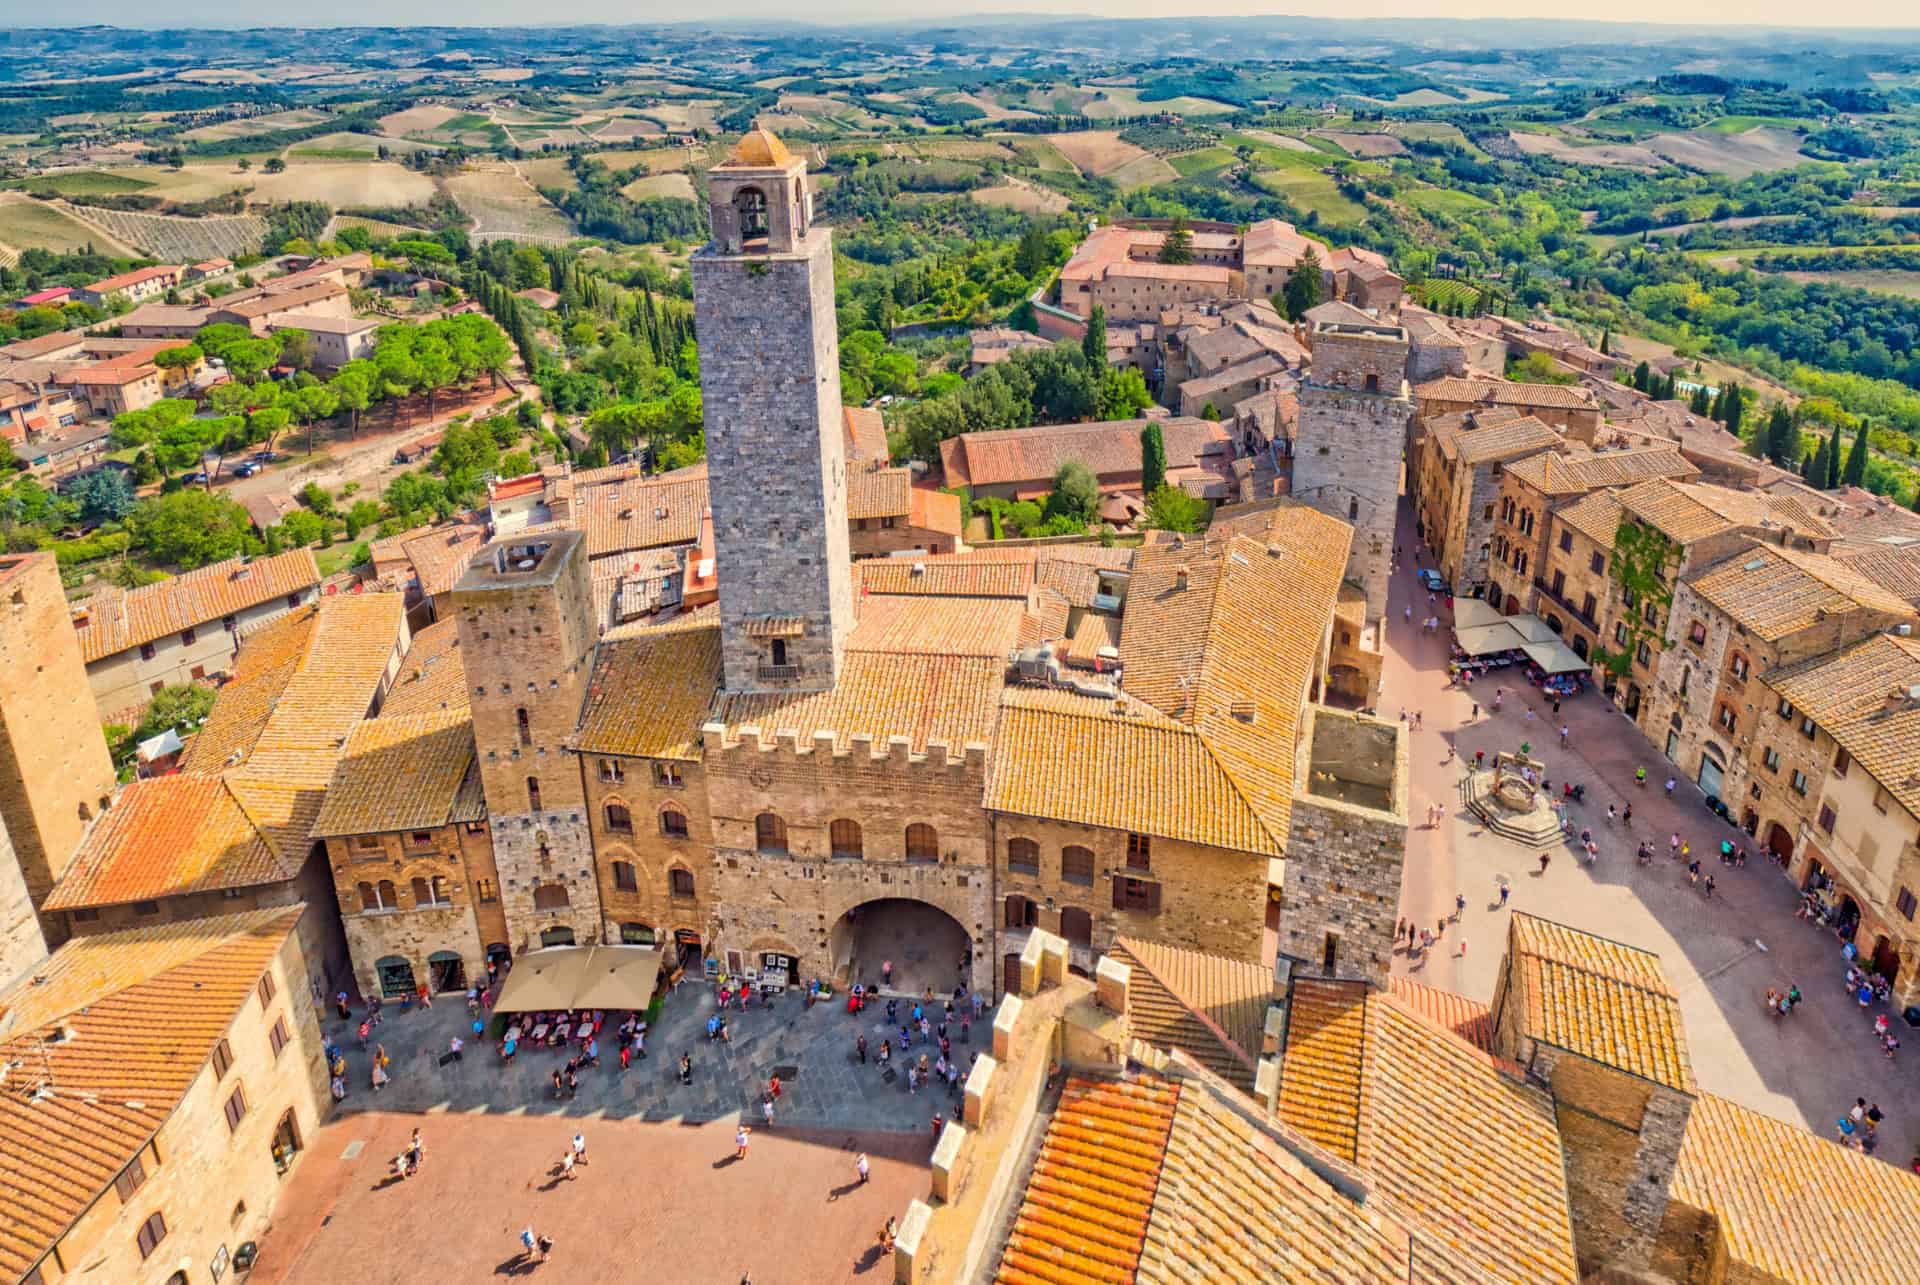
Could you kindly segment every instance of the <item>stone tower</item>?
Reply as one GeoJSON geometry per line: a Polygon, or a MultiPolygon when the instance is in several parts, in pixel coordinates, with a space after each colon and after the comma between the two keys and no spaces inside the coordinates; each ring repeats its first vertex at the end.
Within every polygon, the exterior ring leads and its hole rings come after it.
{"type": "Polygon", "coordinates": [[[1405,376],[1410,341],[1404,328],[1389,325],[1318,323],[1311,334],[1312,365],[1300,392],[1291,489],[1295,497],[1356,527],[1346,574],[1366,592],[1366,624],[1377,624],[1385,615],[1406,435],[1414,411],[1405,376]]]}
{"type": "Polygon", "coordinates": [[[854,613],[848,547],[846,476],[830,232],[813,224],[804,162],[764,129],[744,135],[727,161],[707,173],[713,240],[692,258],[721,619],[724,686],[729,692],[801,692],[831,689],[854,613]]]}
{"type": "Polygon", "coordinates": [[[574,530],[496,539],[474,557],[454,589],[452,598],[470,699],[477,752],[510,942],[516,954],[546,945],[597,943],[601,917],[583,784],[579,768],[566,749],[582,705],[597,640],[584,535],[574,530]]]}
{"type": "MultiPolygon", "coordinates": [[[[17,876],[36,909],[63,875],[89,822],[109,805],[115,786],[115,775],[54,559],[49,553],[0,557],[0,817],[11,840],[10,850],[0,850],[0,884],[11,884],[17,876]]],[[[58,945],[67,937],[60,915],[44,918],[45,945],[58,945]]],[[[0,975],[11,976],[12,959],[0,957],[0,975]]]]}

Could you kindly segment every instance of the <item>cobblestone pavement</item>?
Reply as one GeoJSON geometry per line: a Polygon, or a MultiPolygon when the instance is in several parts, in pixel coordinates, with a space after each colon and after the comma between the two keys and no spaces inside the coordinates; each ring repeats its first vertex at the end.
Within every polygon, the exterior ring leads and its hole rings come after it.
{"type": "Polygon", "coordinates": [[[1447,612],[1440,603],[1441,633],[1429,636],[1404,623],[1403,608],[1427,615],[1427,593],[1413,581],[1415,545],[1410,516],[1404,509],[1398,542],[1407,555],[1392,582],[1382,716],[1423,715],[1412,742],[1410,834],[1401,913],[1428,928],[1453,913],[1456,892],[1468,899],[1464,915],[1425,956],[1400,954],[1393,970],[1482,1001],[1491,1001],[1511,909],[1523,910],[1658,953],[1678,994],[1699,1089],[1834,1138],[1836,1118],[1861,1095],[1887,1111],[1878,1157],[1904,1165],[1920,1145],[1920,1031],[1912,1032],[1898,1062],[1887,1061],[1871,1038],[1871,1017],[1842,995],[1843,964],[1833,935],[1792,917],[1799,896],[1782,871],[1761,854],[1739,870],[1721,867],[1716,855],[1722,837],[1744,838],[1706,810],[1698,788],[1681,778],[1669,800],[1660,785],[1677,771],[1597,689],[1565,702],[1558,717],[1518,670],[1476,681],[1471,689],[1449,688],[1447,612]],[[1585,782],[1588,802],[1575,810],[1576,823],[1593,829],[1602,854],[1591,868],[1568,846],[1555,848],[1544,872],[1534,851],[1488,833],[1464,814],[1458,783],[1475,750],[1515,749],[1529,740],[1552,780],[1585,782]],[[1691,844],[1718,883],[1711,901],[1689,885],[1685,869],[1663,855],[1641,868],[1632,857],[1638,840],[1653,838],[1663,853],[1673,832],[1691,844]],[[1807,1000],[1784,1020],[1766,1014],[1763,992],[1797,983],[1807,1000]],[[1633,830],[1604,821],[1607,803],[1634,806],[1633,830]],[[1437,828],[1424,824],[1430,802],[1448,809],[1437,828]],[[1501,713],[1489,709],[1496,685],[1508,689],[1501,713]],[[1651,784],[1636,789],[1632,774],[1645,764],[1651,784]],[[1498,903],[1498,880],[1513,888],[1507,908],[1498,903]],[[1569,748],[1558,745],[1561,724],[1570,728],[1569,748]]]}
{"type": "Polygon", "coordinates": [[[691,1127],[640,1122],[484,1115],[421,1115],[362,1112],[339,1117],[313,1137],[279,1194],[248,1285],[374,1285],[479,1281],[499,1276],[584,1283],[647,1281],[648,1285],[733,1285],[749,1273],[756,1285],[891,1281],[894,1268],[876,1246],[878,1230],[928,1190],[927,1143],[910,1135],[755,1130],[746,1160],[734,1161],[734,1126],[724,1120],[691,1127]],[[411,1180],[390,1178],[388,1168],[416,1126],[422,1130],[424,1164],[411,1180]],[[555,1242],[550,1263],[532,1263],[520,1253],[519,1234],[528,1225],[555,1242]],[[570,1180],[560,1175],[558,1161],[577,1129],[587,1140],[589,1161],[570,1180]],[[858,1183],[853,1161],[860,1151],[870,1156],[870,1182],[858,1183]]]}
{"type": "MultiPolygon", "coordinates": [[[[775,1068],[784,1068],[774,1125],[834,1130],[928,1131],[933,1113],[953,1119],[959,1102],[943,1091],[910,1093],[896,1046],[894,1078],[884,1079],[873,1059],[887,1032],[883,1009],[870,1006],[858,1019],[846,1012],[844,999],[807,1008],[798,993],[778,997],[773,1008],[728,1013],[731,1042],[708,1041],[703,1026],[716,1005],[711,990],[688,983],[664,1002],[657,1030],[647,1040],[648,1056],[623,1073],[609,1041],[602,1040],[600,1066],[582,1068],[576,1098],[556,1098],[550,1075],[579,1050],[536,1049],[524,1044],[512,1064],[502,1063],[495,1042],[474,1040],[462,997],[443,996],[431,1010],[400,1013],[391,1008],[371,1036],[392,1058],[391,1083],[377,1093],[370,1088],[371,1054],[358,1049],[357,1023],[334,1020],[330,1009],[323,1028],[346,1053],[349,1089],[343,1111],[536,1113],[694,1123],[725,1119],[744,1111],[755,1125],[762,1122],[760,1099],[775,1068]],[[692,1053],[692,1085],[679,1084],[675,1067],[682,1052],[692,1053]],[[441,1062],[456,1034],[469,1042],[459,1062],[441,1062]],[[863,1032],[870,1043],[869,1062],[857,1063],[855,1037],[863,1032]]],[[[963,1062],[991,1048],[990,1017],[963,1041],[957,1021],[949,1030],[955,1053],[963,1062]]],[[[937,1060],[938,1048],[920,1044],[912,1052],[937,1060]]]]}

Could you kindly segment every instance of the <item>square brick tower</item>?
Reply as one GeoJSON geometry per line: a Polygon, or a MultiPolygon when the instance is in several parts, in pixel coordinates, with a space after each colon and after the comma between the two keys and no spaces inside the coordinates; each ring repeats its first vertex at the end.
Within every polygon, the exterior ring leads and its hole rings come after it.
{"type": "Polygon", "coordinates": [[[814,226],[804,162],[765,130],[744,135],[728,159],[708,172],[712,241],[692,258],[722,631],[724,686],[730,692],[804,692],[831,689],[854,614],[849,560],[845,458],[830,231],[814,226]]]}
{"type": "Polygon", "coordinates": [[[1404,328],[1389,325],[1318,323],[1311,334],[1312,365],[1300,390],[1291,494],[1319,510],[1356,527],[1346,575],[1366,592],[1366,624],[1373,625],[1385,616],[1404,452],[1414,408],[1405,376],[1410,341],[1404,328]]]}
{"type": "Polygon", "coordinates": [[[591,674],[596,637],[584,535],[576,530],[498,538],[474,556],[452,593],[469,694],[476,745],[510,943],[516,954],[543,946],[598,943],[601,917],[584,788],[578,764],[566,752],[591,674]]]}
{"type": "MultiPolygon", "coordinates": [[[[36,909],[63,875],[89,822],[108,806],[115,787],[115,776],[56,565],[50,553],[0,557],[0,721],[0,817],[11,840],[11,852],[0,851],[0,886],[19,879],[36,909]]],[[[59,945],[67,937],[59,915],[43,921],[48,945],[59,945]]],[[[0,958],[0,974],[7,974],[11,960],[0,958]]],[[[10,893],[0,899],[18,903],[10,893]]]]}

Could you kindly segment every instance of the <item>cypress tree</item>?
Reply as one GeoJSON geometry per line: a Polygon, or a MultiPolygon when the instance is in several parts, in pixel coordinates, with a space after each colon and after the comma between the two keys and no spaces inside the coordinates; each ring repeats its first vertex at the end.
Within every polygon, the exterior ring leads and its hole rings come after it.
{"type": "Polygon", "coordinates": [[[1703,417],[1708,417],[1711,409],[1711,397],[1707,389],[1703,386],[1696,386],[1690,400],[1689,409],[1692,414],[1703,417]]]}
{"type": "Polygon", "coordinates": [[[1141,440],[1143,468],[1142,489],[1143,495],[1150,497],[1165,485],[1167,460],[1162,431],[1158,422],[1149,422],[1141,433],[1141,440]]]}
{"type": "Polygon", "coordinates": [[[1730,383],[1724,413],[1723,421],[1729,432],[1738,435],[1744,418],[1744,391],[1738,383],[1730,383]]]}
{"type": "Polygon", "coordinates": [[[1838,489],[1841,483],[1841,455],[1840,430],[1836,428],[1828,437],[1827,467],[1825,489],[1832,490],[1838,489]]]}
{"type": "Polygon", "coordinates": [[[1864,486],[1869,450],[1869,432],[1867,422],[1863,419],[1857,428],[1855,438],[1845,464],[1843,479],[1848,486],[1864,486]]]}
{"type": "Polygon", "coordinates": [[[1649,392],[1651,373],[1649,363],[1643,360],[1634,369],[1632,376],[1632,386],[1643,393],[1649,392]]]}
{"type": "Polygon", "coordinates": [[[1104,370],[1107,366],[1106,322],[1104,308],[1099,305],[1095,305],[1087,322],[1081,345],[1083,358],[1089,368],[1096,371],[1104,370]]]}
{"type": "Polygon", "coordinates": [[[1822,437],[1812,460],[1809,480],[1815,486],[1821,489],[1831,489],[1827,480],[1832,449],[1830,437],[1822,437]]]}

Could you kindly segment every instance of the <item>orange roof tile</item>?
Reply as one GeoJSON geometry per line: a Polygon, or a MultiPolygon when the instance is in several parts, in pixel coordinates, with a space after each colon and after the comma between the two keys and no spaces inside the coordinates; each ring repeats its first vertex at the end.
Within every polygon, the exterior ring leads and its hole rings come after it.
{"type": "Polygon", "coordinates": [[[454,815],[466,778],[475,766],[474,732],[469,711],[463,710],[364,719],[347,738],[311,832],[314,838],[434,829],[461,818],[454,815]]]}
{"type": "Polygon", "coordinates": [[[1810,626],[1828,615],[1866,610],[1910,618],[1915,612],[1904,600],[1836,558],[1762,544],[1703,571],[1690,581],[1694,593],[1764,640],[1773,641],[1810,626]]]}
{"type": "Polygon", "coordinates": [[[720,632],[715,622],[678,620],[664,626],[641,629],[601,642],[574,742],[582,752],[696,761],[702,754],[701,731],[722,678],[720,632]]]}
{"type": "Polygon", "coordinates": [[[1018,601],[901,596],[872,597],[861,607],[859,621],[845,644],[847,651],[913,655],[967,656],[1003,659],[1018,646],[1024,606],[1018,601]]]}
{"type": "Polygon", "coordinates": [[[930,531],[958,538],[963,533],[964,523],[959,496],[921,486],[917,486],[910,489],[908,520],[909,526],[917,530],[930,531]]]}
{"type": "Polygon", "coordinates": [[[699,537],[701,520],[708,507],[708,485],[705,477],[686,479],[637,478],[607,485],[592,486],[576,494],[574,524],[586,533],[587,555],[592,558],[662,546],[691,543],[699,537]]]}
{"type": "Polygon", "coordinates": [[[758,726],[769,743],[783,729],[797,732],[801,746],[811,746],[816,731],[835,731],[837,748],[847,749],[849,737],[860,734],[872,735],[876,751],[883,751],[890,736],[906,736],[914,753],[924,752],[929,741],[943,741],[956,759],[966,743],[992,741],[1005,664],[1002,658],[931,655],[897,655],[849,650],[843,658],[835,688],[825,692],[792,695],[767,693],[724,695],[714,716],[735,734],[745,726],[758,726]]]}
{"type": "Polygon", "coordinates": [[[446,710],[468,710],[470,703],[459,645],[457,622],[448,618],[414,633],[400,669],[382,704],[381,717],[389,717],[446,710]]]}
{"type": "Polygon", "coordinates": [[[0,1064],[15,1067],[0,1098],[0,1276],[13,1281],[28,1273],[159,1131],[200,1075],[217,1040],[223,1038],[305,909],[296,905],[78,938],[65,945],[35,971],[45,982],[24,981],[0,998],[0,1011],[9,1017],[7,1036],[0,1043],[0,1064]],[[56,1024],[70,1036],[57,1041],[47,1038],[56,1024]],[[35,1098],[42,1081],[51,1081],[52,1094],[35,1098]]]}
{"type": "Polygon", "coordinates": [[[290,879],[296,870],[283,864],[275,848],[219,776],[179,774],[133,782],[88,829],[64,877],[49,894],[42,909],[59,910],[126,903],[188,893],[253,886],[290,879]]]}
{"type": "Polygon", "coordinates": [[[851,461],[847,465],[848,490],[847,517],[853,520],[886,517],[900,517],[908,515],[911,509],[911,474],[907,468],[878,468],[851,461]]]}
{"type": "Polygon", "coordinates": [[[1279,1106],[1280,1117],[1293,1128],[1348,1162],[1358,1155],[1363,1062],[1365,1053],[1367,988],[1365,984],[1299,979],[1293,984],[1279,1106]]]}
{"type": "Polygon", "coordinates": [[[1920,640],[1880,634],[1845,649],[1763,675],[1761,681],[1807,715],[1855,759],[1911,815],[1920,817],[1920,705],[1906,695],[1920,683],[1920,640]]]}
{"type": "Polygon", "coordinates": [[[1068,460],[1078,460],[1098,475],[1131,474],[1142,470],[1141,433],[1150,421],[1160,424],[1169,470],[1199,466],[1203,455],[1228,441],[1228,431],[1217,422],[1182,416],[1153,421],[1140,419],[965,433],[940,444],[947,484],[975,486],[1049,482],[1068,460]]]}
{"type": "Polygon", "coordinates": [[[889,456],[883,412],[875,408],[844,406],[842,412],[846,452],[849,461],[885,461],[889,456]]]}
{"type": "Polygon", "coordinates": [[[407,540],[402,547],[412,566],[422,594],[430,598],[450,591],[465,569],[473,554],[487,543],[486,528],[480,524],[462,523],[407,540]]]}
{"type": "Polygon", "coordinates": [[[1136,938],[1118,937],[1110,953],[1134,969],[1128,997],[1129,1032],[1159,1048],[1180,1049],[1243,1090],[1251,1092],[1273,988],[1273,970],[1267,966],[1136,938]]]}
{"type": "Polygon", "coordinates": [[[1416,400],[1423,401],[1479,403],[1547,408],[1598,409],[1598,399],[1591,390],[1575,385],[1524,383],[1498,379],[1446,376],[1415,386],[1412,392],[1416,400]]]}
{"type": "Polygon", "coordinates": [[[314,589],[321,579],[311,551],[303,549],[271,557],[232,559],[132,590],[102,589],[74,613],[84,658],[89,664],[174,632],[219,623],[224,617],[278,598],[314,589]]]}
{"type": "Polygon", "coordinates": [[[1548,496],[1576,495],[1605,487],[1627,486],[1656,477],[1687,478],[1697,476],[1700,470],[1671,447],[1661,446],[1590,454],[1538,453],[1516,462],[1507,468],[1507,473],[1548,496]]]}
{"type": "Polygon", "coordinates": [[[1441,1028],[1451,1032],[1485,1053],[1493,1054],[1491,1012],[1489,1006],[1445,990],[1396,975],[1389,978],[1388,991],[1408,1008],[1441,1028]]]}
{"type": "Polygon", "coordinates": [[[1033,550],[998,550],[945,555],[866,559],[853,565],[862,594],[920,594],[949,597],[996,597],[1026,599],[1035,577],[1033,550]]]}

